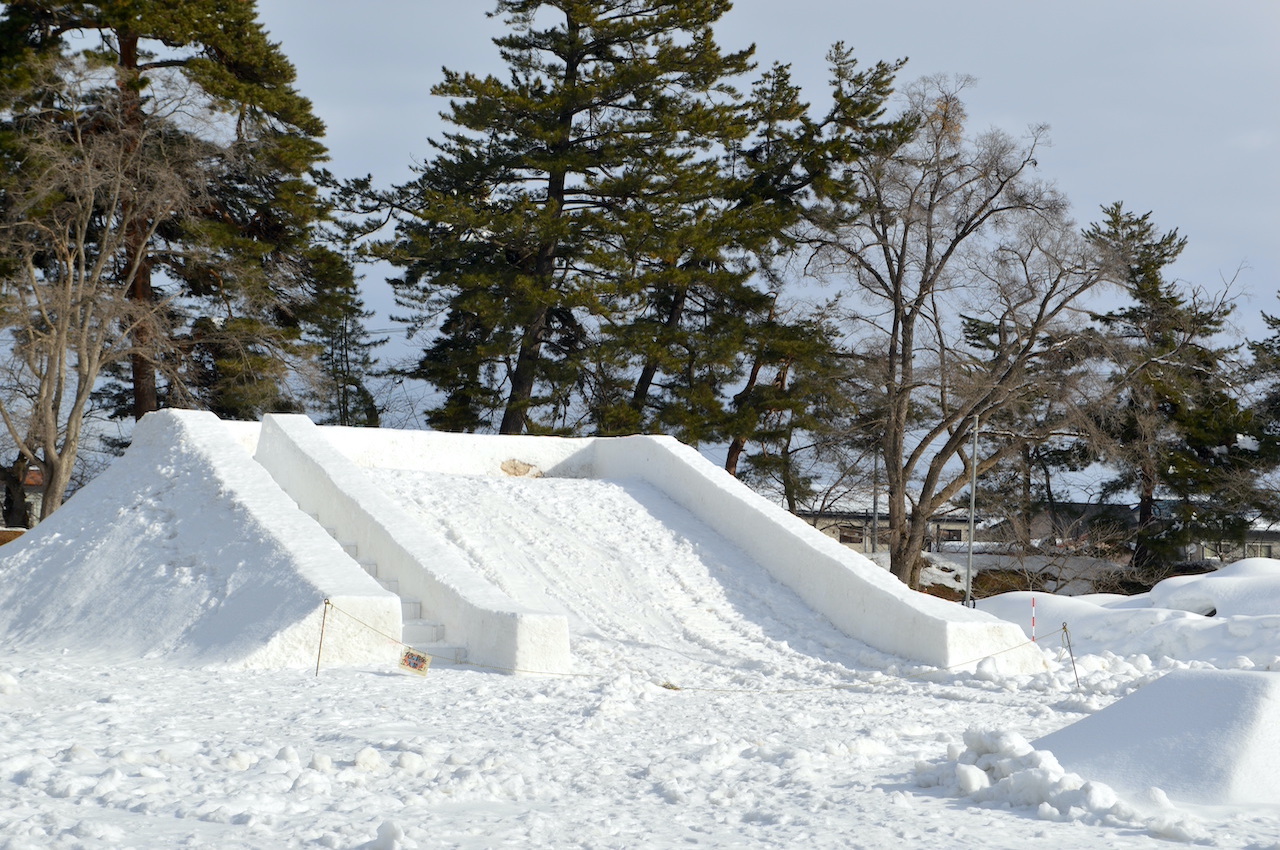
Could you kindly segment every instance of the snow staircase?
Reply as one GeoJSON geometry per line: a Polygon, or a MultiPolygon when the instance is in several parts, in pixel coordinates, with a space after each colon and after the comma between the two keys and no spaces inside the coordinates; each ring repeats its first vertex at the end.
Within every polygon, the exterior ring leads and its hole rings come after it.
{"type": "MultiPolygon", "coordinates": [[[[325,525],[324,530],[339,543],[343,550],[385,589],[401,597],[402,629],[401,642],[429,655],[434,660],[452,663],[464,663],[467,658],[467,649],[462,646],[451,645],[447,642],[445,626],[421,618],[421,600],[400,593],[398,580],[379,576],[376,561],[360,558],[358,544],[354,542],[344,542],[339,537],[337,529],[325,525]]],[[[319,518],[312,514],[313,519],[319,518]]]]}

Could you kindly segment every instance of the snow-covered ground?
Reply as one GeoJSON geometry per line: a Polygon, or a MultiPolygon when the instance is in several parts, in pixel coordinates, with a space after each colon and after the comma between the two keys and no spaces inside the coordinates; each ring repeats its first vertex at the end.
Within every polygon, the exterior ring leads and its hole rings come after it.
{"type": "MultiPolygon", "coordinates": [[[[1176,581],[1141,599],[1035,597],[1046,672],[1002,678],[987,664],[968,674],[906,662],[844,635],[732,545],[716,543],[659,493],[638,482],[499,479],[408,472],[383,474],[380,482],[426,522],[447,514],[442,531],[459,542],[478,571],[515,600],[565,612],[572,622],[573,674],[517,677],[475,667],[435,663],[425,679],[387,666],[260,670],[181,666],[173,659],[60,650],[30,641],[40,624],[26,619],[21,644],[0,643],[0,850],[19,848],[766,847],[1159,847],[1173,841],[1238,848],[1280,848],[1280,744],[1270,669],[1280,668],[1280,562],[1254,560],[1214,575],[1176,581]],[[1087,742],[1125,744],[1127,772],[1110,784],[1099,774],[1071,772],[1099,757],[1071,729],[1087,731],[1087,742]],[[1144,687],[1175,671],[1146,701],[1164,721],[1131,732],[1144,687]],[[1226,797],[1199,793],[1198,758],[1225,778],[1226,797]],[[560,560],[521,558],[528,533],[561,555],[560,560]],[[1037,741],[1066,729],[1057,750],[1037,749],[1037,741]],[[1068,622],[1075,658],[1065,652],[1061,622],[1068,622]],[[1128,745],[1150,734],[1151,753],[1128,745]],[[1205,803],[1244,795],[1245,804],[1205,803]]],[[[187,503],[170,495],[164,521],[132,523],[120,549],[168,546],[174,520],[226,523],[206,494],[187,503]]],[[[1013,594],[986,604],[1029,632],[1030,598],[1013,594]]],[[[0,583],[12,579],[0,549],[0,583]]]]}

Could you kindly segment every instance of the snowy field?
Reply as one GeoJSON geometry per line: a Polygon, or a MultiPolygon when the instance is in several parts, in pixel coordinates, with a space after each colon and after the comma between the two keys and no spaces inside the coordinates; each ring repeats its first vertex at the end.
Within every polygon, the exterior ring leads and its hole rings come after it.
{"type": "MultiPolygon", "coordinates": [[[[437,661],[424,679],[387,665],[258,671],[182,663],[182,654],[142,661],[143,652],[54,649],[66,612],[26,608],[19,642],[0,639],[0,850],[25,848],[849,847],[1162,847],[1171,842],[1234,848],[1280,848],[1280,684],[1280,561],[1253,559],[1207,576],[1171,580],[1142,597],[1035,597],[1046,672],[1003,678],[986,662],[967,674],[906,662],[844,635],[731,543],[714,535],[649,484],[630,480],[512,479],[379,470],[378,484],[464,554],[475,571],[519,603],[561,612],[572,622],[573,674],[518,676],[437,661]],[[1064,650],[1063,622],[1069,624],[1074,660],[1064,650]]],[[[44,532],[54,551],[124,569],[134,554],[177,546],[183,525],[232,529],[244,520],[213,497],[226,483],[174,448],[164,483],[191,480],[149,514],[104,502],[83,504],[44,532]],[[116,530],[88,548],[75,539],[95,535],[94,523],[116,530]]],[[[204,573],[191,580],[204,607],[239,599],[211,580],[239,587],[266,568],[238,543],[220,550],[210,532],[204,573]]],[[[118,581],[108,596],[92,587],[67,591],[82,605],[97,596],[99,632],[145,633],[149,624],[110,618],[131,591],[118,581]]],[[[1009,593],[982,606],[1030,632],[1030,595],[1009,593]]],[[[23,570],[40,561],[0,552],[0,607],[23,570]]],[[[135,565],[136,594],[170,578],[135,565]]],[[[282,591],[271,574],[256,599],[282,591]]]]}
{"type": "Polygon", "coordinates": [[[1161,666],[1101,655],[1079,659],[1080,689],[1068,663],[1037,677],[1002,682],[901,668],[867,657],[861,665],[805,663],[781,651],[756,668],[677,656],[656,647],[588,639],[591,660],[606,667],[575,677],[523,678],[437,665],[425,679],[385,669],[260,672],[197,671],[136,664],[80,665],[72,658],[0,657],[0,844],[1,848],[308,847],[865,847],[918,846],[1011,848],[1159,847],[1171,839],[1223,847],[1280,847],[1280,806],[1202,807],[1148,797],[1125,801],[1101,786],[1083,788],[1051,765],[1018,774],[1017,784],[978,801],[964,795],[956,778],[967,735],[993,766],[1017,761],[1018,745],[1073,723],[1162,674],[1161,666]]]}
{"type": "MultiPolygon", "coordinates": [[[[1221,847],[1280,848],[1280,805],[1212,806],[1189,804],[1152,790],[1128,795],[1069,773],[1025,744],[1089,716],[1171,671],[1208,665],[1105,652],[1079,656],[1074,671],[1055,634],[1043,642],[1053,670],[1041,675],[999,680],[912,667],[832,634],[823,623],[794,623],[788,640],[702,625],[695,646],[718,629],[734,635],[725,652],[692,649],[671,631],[669,646],[628,633],[588,635],[575,642],[584,670],[575,676],[528,678],[437,664],[425,679],[388,669],[253,671],[199,670],[130,662],[80,664],[74,656],[0,655],[0,848],[301,847],[885,847],[899,845],[1006,848],[1158,847],[1174,841],[1221,847]]],[[[690,588],[715,609],[724,591],[713,576],[694,576],[690,588]]],[[[1251,570],[1263,591],[1280,582],[1280,563],[1263,579],[1251,570]]],[[[625,598],[616,612],[619,623],[639,617],[625,598]]],[[[1239,619],[1235,630],[1256,643],[1257,631],[1239,619]]],[[[1235,666],[1250,667],[1245,655],[1233,654],[1235,666]]]]}

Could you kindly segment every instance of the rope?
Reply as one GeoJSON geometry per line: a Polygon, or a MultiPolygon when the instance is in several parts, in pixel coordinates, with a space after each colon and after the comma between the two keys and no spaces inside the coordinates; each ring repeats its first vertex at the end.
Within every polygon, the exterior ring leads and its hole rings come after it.
{"type": "MultiPolygon", "coordinates": [[[[661,686],[667,690],[721,693],[780,694],[851,690],[868,687],[869,683],[864,682],[792,688],[716,688],[693,686],[680,686],[668,681],[661,686]]],[[[987,659],[1030,646],[1037,646],[1039,641],[1030,640],[969,661],[934,668],[914,674],[899,674],[897,678],[910,681],[977,664],[987,659]]],[[[581,673],[533,670],[484,664],[464,660],[452,662],[456,665],[503,672],[571,678],[603,678],[604,673],[581,673]]],[[[325,599],[325,617],[330,608],[346,616],[367,629],[404,648],[418,652],[434,659],[430,654],[382,631],[333,604],[329,599],[325,599]]],[[[1061,630],[1070,652],[1070,640],[1065,621],[1061,630]]],[[[322,647],[324,632],[324,619],[322,619],[321,642],[322,647]]],[[[317,676],[321,661],[317,654],[317,676]]],[[[1072,653],[1073,672],[1075,669],[1075,659],[1072,653]]],[[[1078,673],[1076,679],[1079,688],[1078,673]]]]}
{"type": "MultiPolygon", "coordinates": [[[[802,693],[807,692],[853,690],[869,686],[869,683],[855,683],[797,688],[780,688],[776,689],[762,688],[707,688],[695,686],[677,686],[668,682],[663,687],[672,690],[684,690],[704,692],[773,694],[802,693]]],[[[1028,646],[1035,645],[1035,641],[1029,640],[974,660],[941,667],[936,667],[914,674],[898,674],[897,678],[903,680],[914,680],[979,663],[984,660],[1028,646]]]]}

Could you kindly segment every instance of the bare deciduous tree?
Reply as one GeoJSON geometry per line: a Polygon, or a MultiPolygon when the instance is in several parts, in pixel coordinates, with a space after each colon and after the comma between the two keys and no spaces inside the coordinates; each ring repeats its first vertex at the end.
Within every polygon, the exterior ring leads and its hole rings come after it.
{"type": "Polygon", "coordinates": [[[159,228],[198,204],[202,155],[199,145],[173,125],[157,122],[130,133],[109,100],[94,105],[67,88],[91,80],[92,70],[80,67],[78,75],[62,67],[51,77],[58,85],[28,92],[43,108],[26,110],[6,152],[0,227],[0,324],[12,338],[12,352],[4,367],[8,380],[0,396],[0,417],[24,461],[44,474],[43,518],[61,505],[82,440],[85,415],[95,385],[106,366],[134,356],[159,364],[165,357],[155,346],[169,337],[167,304],[129,297],[141,262],[129,245],[140,238],[150,240],[159,228]],[[135,340],[152,341],[144,351],[135,340]]]}
{"type": "Polygon", "coordinates": [[[930,517],[968,487],[974,463],[981,474],[1020,446],[1017,441],[988,443],[978,458],[971,455],[972,428],[1040,392],[1052,378],[1037,367],[1073,345],[1070,309],[1098,280],[1084,243],[1066,214],[1067,202],[1052,186],[1033,177],[1046,130],[1034,127],[1022,142],[995,130],[968,136],[960,94],[966,79],[928,78],[908,90],[908,107],[920,124],[914,139],[892,152],[859,160],[847,173],[863,203],[858,209],[834,210],[817,242],[812,269],[822,277],[846,282],[863,306],[850,327],[850,349],[862,362],[869,383],[866,403],[874,408],[885,472],[892,572],[912,587],[918,587],[930,517]]]}

